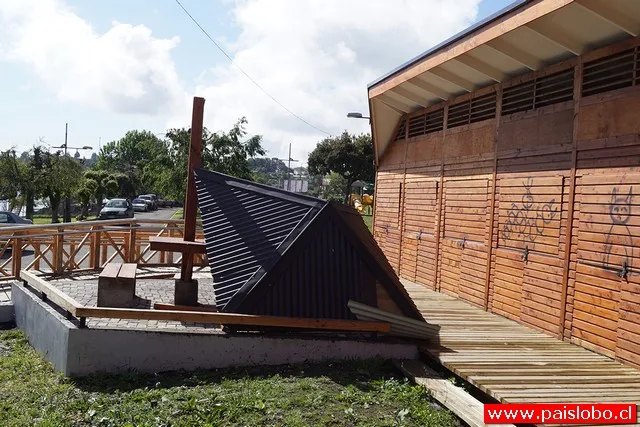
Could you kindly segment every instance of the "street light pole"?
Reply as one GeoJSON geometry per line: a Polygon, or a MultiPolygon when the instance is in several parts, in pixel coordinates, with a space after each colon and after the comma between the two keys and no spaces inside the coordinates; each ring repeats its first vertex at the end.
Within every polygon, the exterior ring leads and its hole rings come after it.
{"type": "MultiPolygon", "coordinates": [[[[91,150],[94,148],[90,146],[76,147],[68,147],[68,123],[65,123],[65,134],[64,145],[57,147],[51,147],[54,148],[64,148],[64,156],[66,157],[68,152],[68,148],[79,150],[81,149],[86,150],[91,150]]],[[[63,222],[68,223],[66,222],[71,222],[71,199],[66,195],[63,206],[63,222]]]]}
{"type": "MultiPolygon", "coordinates": [[[[67,223],[72,221],[71,220],[71,214],[70,216],[71,208],[71,201],[69,197],[65,195],[64,207],[63,218],[63,222],[67,223]]],[[[65,134],[64,149],[64,153],[65,157],[67,156],[68,128],[68,123],[65,123],[65,134]]]]}

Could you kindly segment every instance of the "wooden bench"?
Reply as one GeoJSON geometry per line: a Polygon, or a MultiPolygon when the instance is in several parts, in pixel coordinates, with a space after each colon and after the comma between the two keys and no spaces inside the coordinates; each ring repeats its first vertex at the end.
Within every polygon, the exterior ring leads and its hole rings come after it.
{"type": "Polygon", "coordinates": [[[131,263],[108,263],[99,275],[98,284],[98,299],[97,303],[98,307],[119,307],[123,308],[130,307],[135,297],[136,279],[136,274],[137,264],[131,263]]]}

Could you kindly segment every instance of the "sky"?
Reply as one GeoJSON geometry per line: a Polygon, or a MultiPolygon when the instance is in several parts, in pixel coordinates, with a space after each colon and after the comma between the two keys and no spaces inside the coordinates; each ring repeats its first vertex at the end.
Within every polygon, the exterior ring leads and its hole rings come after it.
{"type": "MultiPolygon", "coordinates": [[[[240,117],[247,117],[249,135],[262,135],[268,157],[287,158],[290,142],[293,156],[304,166],[308,155],[322,138],[348,131],[353,133],[370,132],[367,120],[347,119],[347,112],[356,111],[368,115],[367,84],[463,29],[507,6],[513,0],[178,0],[232,59],[225,57],[181,8],[177,0],[0,0],[0,149],[28,150],[40,140],[51,147],[63,144],[68,123],[68,147],[91,146],[97,152],[100,145],[121,138],[129,129],[147,130],[161,135],[169,128],[190,126],[192,96],[205,97],[205,126],[212,131],[228,131],[240,117]],[[245,75],[257,83],[266,94],[245,75]]],[[[87,157],[92,153],[88,149],[80,154],[87,157]]]]}

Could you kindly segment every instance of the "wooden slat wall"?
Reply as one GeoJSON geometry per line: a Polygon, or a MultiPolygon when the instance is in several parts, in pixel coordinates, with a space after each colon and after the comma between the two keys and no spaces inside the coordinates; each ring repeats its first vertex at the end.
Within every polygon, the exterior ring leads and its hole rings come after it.
{"type": "Polygon", "coordinates": [[[378,164],[376,186],[375,237],[402,277],[457,297],[541,331],[636,366],[640,366],[640,119],[639,38],[636,37],[508,82],[445,102],[444,130],[393,142],[378,164]],[[496,112],[496,118],[451,128],[447,125],[448,107],[495,92],[500,94],[511,86],[544,80],[544,76],[575,69],[574,97],[536,109],[496,112]],[[606,70],[607,64],[619,64],[609,57],[624,52],[625,65],[614,65],[634,74],[618,84],[606,70]],[[605,82],[611,89],[597,94],[592,83],[583,91],[583,76],[605,82]]]}

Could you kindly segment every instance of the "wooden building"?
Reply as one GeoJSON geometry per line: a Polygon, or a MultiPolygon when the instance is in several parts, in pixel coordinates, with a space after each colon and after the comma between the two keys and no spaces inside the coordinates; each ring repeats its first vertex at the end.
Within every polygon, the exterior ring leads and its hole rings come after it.
{"type": "Polygon", "coordinates": [[[636,366],[640,366],[640,55],[640,0],[524,0],[513,5],[438,46],[371,84],[368,89],[377,168],[375,201],[374,236],[400,276],[576,344],[636,366]]]}

